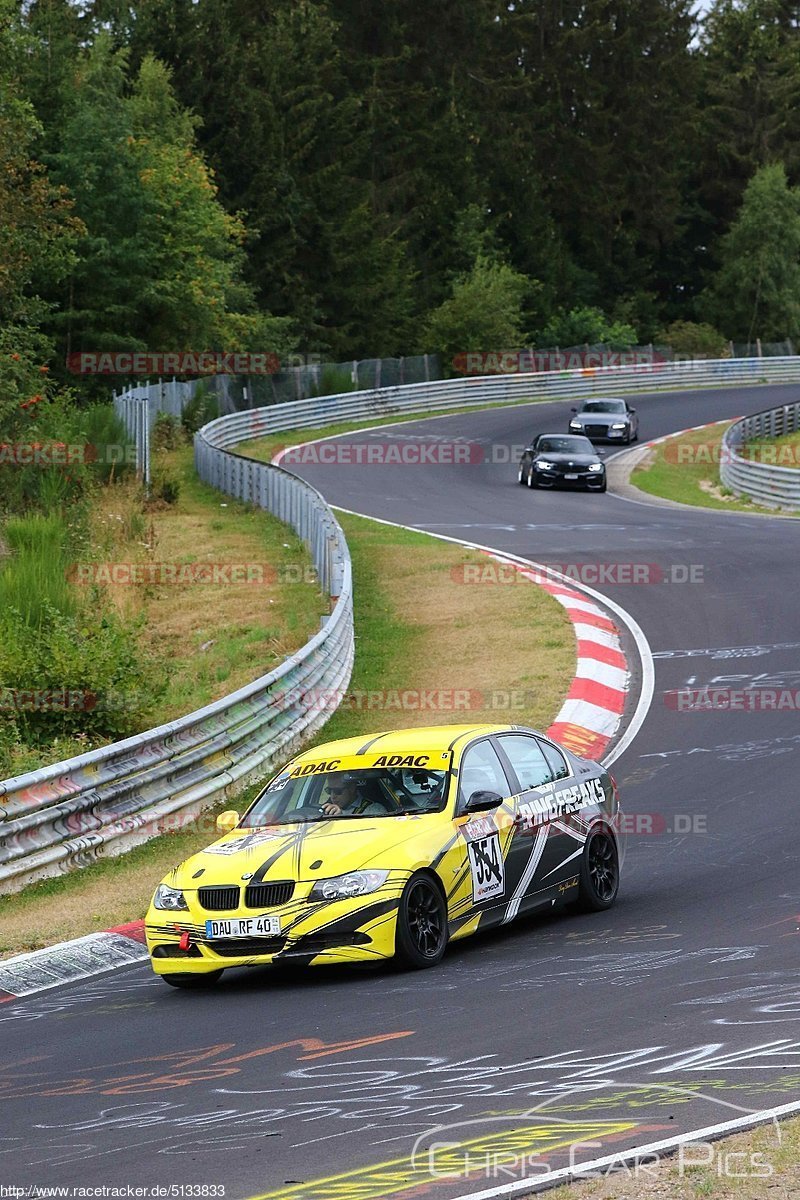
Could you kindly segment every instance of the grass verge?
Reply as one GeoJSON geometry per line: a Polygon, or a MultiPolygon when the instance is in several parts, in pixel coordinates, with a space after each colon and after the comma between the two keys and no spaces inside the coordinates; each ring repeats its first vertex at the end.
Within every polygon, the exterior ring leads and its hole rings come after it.
{"type": "Polygon", "coordinates": [[[775,510],[747,501],[737,496],[721,484],[719,473],[722,437],[729,426],[725,424],[692,431],[672,437],[651,448],[649,458],[631,473],[630,483],[646,493],[685,504],[719,510],[774,514],[775,510]]]}
{"type": "Polygon", "coordinates": [[[783,436],[770,439],[755,439],[747,444],[747,450],[749,457],[755,461],[769,465],[796,469],[800,468],[800,430],[783,436]]]}
{"type": "Polygon", "coordinates": [[[794,1118],[780,1124],[780,1144],[773,1125],[767,1125],[752,1131],[736,1134],[712,1143],[702,1143],[685,1149],[682,1157],[674,1156],[653,1164],[648,1161],[635,1172],[630,1168],[604,1178],[562,1187],[551,1193],[560,1200],[663,1200],[696,1200],[700,1197],[709,1197],[713,1200],[761,1200],[768,1195],[780,1200],[798,1200],[800,1191],[800,1119],[794,1118]]]}
{"type": "MultiPolygon", "coordinates": [[[[542,589],[520,578],[517,584],[465,583],[464,564],[487,566],[486,556],[415,533],[345,514],[342,521],[354,562],[356,665],[347,698],[316,739],[321,741],[398,727],[460,722],[503,721],[546,727],[556,715],[574,673],[575,647],[571,625],[563,609],[542,589]]],[[[158,880],[172,867],[213,839],[213,811],[202,815],[182,832],[163,835],[119,858],[105,860],[68,876],[34,884],[19,893],[4,898],[0,958],[142,917],[158,880]]],[[[241,793],[236,806],[243,809],[258,789],[255,784],[241,793]]]]}
{"type": "Polygon", "coordinates": [[[146,644],[163,668],[166,688],[152,716],[155,724],[167,721],[214,701],[272,669],[317,633],[321,616],[330,611],[330,603],[317,584],[309,552],[293,530],[268,513],[226,497],[197,479],[190,445],[163,455],[161,470],[180,486],[175,504],[154,504],[145,511],[143,520],[136,520],[136,499],[129,488],[101,495],[92,512],[92,560],[134,562],[153,571],[154,582],[109,587],[116,606],[129,615],[143,614],[146,624],[146,644]],[[163,565],[201,565],[220,570],[220,583],[162,581],[163,565]],[[253,582],[225,582],[226,565],[248,572],[253,582]]]}

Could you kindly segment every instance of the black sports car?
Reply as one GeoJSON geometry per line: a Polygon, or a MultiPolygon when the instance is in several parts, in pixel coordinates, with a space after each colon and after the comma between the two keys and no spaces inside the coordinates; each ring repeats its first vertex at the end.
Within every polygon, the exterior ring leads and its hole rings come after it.
{"type": "Polygon", "coordinates": [[[588,438],[581,436],[557,434],[539,434],[523,452],[519,465],[518,482],[532,488],[539,487],[574,486],[602,492],[606,492],[606,469],[588,438]]]}
{"type": "Polygon", "coordinates": [[[582,434],[593,440],[604,440],[627,444],[638,439],[639,425],[636,410],[628,405],[625,399],[598,398],[585,401],[580,408],[571,408],[573,415],[569,423],[569,433],[582,434]]]}

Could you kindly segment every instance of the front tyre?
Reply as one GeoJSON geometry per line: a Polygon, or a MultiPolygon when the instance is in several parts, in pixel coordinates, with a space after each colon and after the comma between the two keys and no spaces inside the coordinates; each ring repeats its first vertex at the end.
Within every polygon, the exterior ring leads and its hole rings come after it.
{"type": "Polygon", "coordinates": [[[581,863],[577,907],[583,911],[600,911],[610,908],[616,900],[619,886],[619,858],[616,840],[610,832],[601,828],[590,834],[585,845],[581,863]]]}
{"type": "Polygon", "coordinates": [[[224,972],[220,969],[200,974],[194,973],[168,973],[160,976],[164,983],[176,988],[193,989],[201,989],[216,984],[224,972]]]}
{"type": "Polygon", "coordinates": [[[534,469],[531,465],[528,470],[526,480],[528,488],[532,489],[536,487],[534,469]]]}
{"type": "Polygon", "coordinates": [[[395,955],[400,964],[415,970],[437,965],[445,953],[449,936],[446,904],[441,891],[430,877],[422,873],[417,873],[408,881],[401,897],[398,909],[395,948],[395,955]]]}
{"type": "Polygon", "coordinates": [[[525,482],[525,477],[524,468],[521,463],[518,470],[518,484],[524,486],[525,482]]]}

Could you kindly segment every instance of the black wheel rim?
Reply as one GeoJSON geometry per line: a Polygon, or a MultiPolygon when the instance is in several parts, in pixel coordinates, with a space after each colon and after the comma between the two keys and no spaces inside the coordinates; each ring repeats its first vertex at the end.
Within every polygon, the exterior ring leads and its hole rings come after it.
{"type": "Polygon", "coordinates": [[[604,902],[612,900],[617,890],[618,878],[618,872],[615,849],[610,837],[604,834],[599,834],[591,839],[588,849],[588,866],[589,876],[595,893],[600,900],[604,902]]]}
{"type": "Polygon", "coordinates": [[[438,897],[430,885],[419,881],[411,890],[408,897],[407,911],[409,932],[416,950],[425,958],[434,958],[440,950],[443,942],[445,930],[441,904],[438,897]]]}

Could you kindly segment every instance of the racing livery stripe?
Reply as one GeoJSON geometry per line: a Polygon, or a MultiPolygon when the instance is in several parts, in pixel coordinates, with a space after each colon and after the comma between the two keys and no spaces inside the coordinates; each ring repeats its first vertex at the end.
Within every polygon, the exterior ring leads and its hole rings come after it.
{"type": "Polygon", "coordinates": [[[356,752],[356,756],[362,756],[374,745],[392,731],[384,731],[370,739],[359,748],[356,752]]]}
{"type": "Polygon", "coordinates": [[[507,923],[516,917],[521,903],[541,859],[549,834],[549,827],[545,824],[539,830],[533,842],[530,856],[523,872],[513,892],[503,917],[503,923],[507,923]]]}

